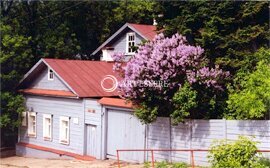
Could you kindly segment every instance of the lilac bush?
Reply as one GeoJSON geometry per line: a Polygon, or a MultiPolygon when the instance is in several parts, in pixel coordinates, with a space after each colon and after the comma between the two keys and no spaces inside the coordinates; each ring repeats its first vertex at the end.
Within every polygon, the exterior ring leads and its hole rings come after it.
{"type": "Polygon", "coordinates": [[[158,34],[153,41],[147,42],[139,47],[134,57],[132,57],[123,67],[124,53],[118,53],[113,56],[115,62],[114,70],[119,71],[123,78],[124,79],[120,82],[119,89],[122,96],[127,99],[138,105],[146,104],[155,107],[155,109],[159,109],[156,115],[170,115],[170,113],[164,111],[161,109],[172,110],[174,106],[172,99],[176,92],[181,91],[181,88],[187,81],[191,87],[210,89],[217,91],[222,91],[223,87],[221,81],[229,75],[228,72],[224,72],[217,66],[211,68],[208,66],[208,60],[203,56],[204,50],[199,46],[192,46],[188,44],[186,39],[183,35],[175,34],[170,38],[166,37],[162,34],[158,34]],[[131,81],[163,81],[163,85],[166,82],[166,86],[151,87],[141,86],[128,83],[131,81]]]}

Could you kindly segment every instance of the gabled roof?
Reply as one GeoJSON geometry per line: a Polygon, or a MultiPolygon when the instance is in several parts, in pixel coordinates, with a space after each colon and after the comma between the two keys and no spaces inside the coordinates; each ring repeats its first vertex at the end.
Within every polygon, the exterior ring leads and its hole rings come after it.
{"type": "Polygon", "coordinates": [[[110,37],[94,51],[92,54],[93,55],[97,54],[98,52],[110,42],[117,36],[127,28],[131,29],[132,30],[138,34],[143,38],[146,40],[153,40],[153,39],[157,33],[156,26],[152,25],[139,24],[127,23],[124,25],[116,32],[110,37]]]}
{"type": "MultiPolygon", "coordinates": [[[[41,59],[24,77],[21,81],[19,86],[20,89],[25,89],[20,86],[24,86],[24,84],[31,81],[35,76],[39,75],[41,67],[45,67],[47,66],[53,70],[58,78],[78,97],[103,97],[118,96],[117,91],[111,92],[105,92],[101,86],[101,82],[106,75],[112,75],[117,76],[113,71],[113,62],[95,61],[72,60],[52,59],[41,59]],[[39,71],[35,72],[37,69],[39,71]]],[[[110,81],[106,80],[105,79],[104,84],[108,89],[111,85],[110,81]]]]}

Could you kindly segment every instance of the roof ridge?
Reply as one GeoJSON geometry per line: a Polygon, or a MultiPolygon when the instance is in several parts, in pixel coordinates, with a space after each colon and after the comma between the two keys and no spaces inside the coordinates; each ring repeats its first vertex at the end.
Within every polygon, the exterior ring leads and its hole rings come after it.
{"type": "Polygon", "coordinates": [[[156,27],[155,25],[150,24],[146,24],[134,23],[129,23],[128,21],[128,24],[139,25],[151,26],[156,27]]]}

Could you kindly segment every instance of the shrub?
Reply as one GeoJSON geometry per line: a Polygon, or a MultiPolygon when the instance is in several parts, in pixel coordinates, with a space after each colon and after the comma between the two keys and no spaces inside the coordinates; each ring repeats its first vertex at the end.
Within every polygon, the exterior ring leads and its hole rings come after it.
{"type": "Polygon", "coordinates": [[[268,158],[261,158],[259,161],[259,163],[268,168],[270,168],[270,159],[268,158]]]}
{"type": "Polygon", "coordinates": [[[186,163],[180,162],[179,163],[175,163],[171,165],[173,166],[170,168],[188,168],[188,165],[186,163]]]}
{"type": "MultiPolygon", "coordinates": [[[[182,162],[176,163],[169,163],[165,161],[161,161],[163,162],[156,162],[155,165],[156,168],[188,168],[188,165],[187,164],[182,162]]],[[[143,167],[146,168],[150,168],[151,166],[151,162],[145,162],[143,167]]]]}
{"type": "Polygon", "coordinates": [[[244,168],[257,167],[255,168],[265,167],[259,161],[259,155],[261,155],[262,154],[256,152],[257,148],[256,146],[256,142],[252,141],[252,139],[246,137],[240,136],[238,140],[234,142],[226,143],[226,141],[225,140],[217,141],[211,146],[211,150],[209,155],[208,158],[210,158],[210,164],[211,162],[213,168],[236,168],[234,167],[240,168],[244,168]]]}

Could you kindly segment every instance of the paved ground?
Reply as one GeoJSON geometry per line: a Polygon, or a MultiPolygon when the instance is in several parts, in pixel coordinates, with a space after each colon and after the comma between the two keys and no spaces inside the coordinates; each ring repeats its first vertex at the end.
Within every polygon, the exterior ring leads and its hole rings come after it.
{"type": "MultiPolygon", "coordinates": [[[[4,158],[0,158],[0,168],[76,168],[112,168],[117,167],[117,162],[114,160],[107,160],[103,161],[99,160],[91,161],[70,160],[47,159],[28,158],[22,157],[14,156],[12,157],[4,158]]],[[[142,165],[123,163],[121,167],[128,168],[141,168],[144,166],[142,165]]]]}

